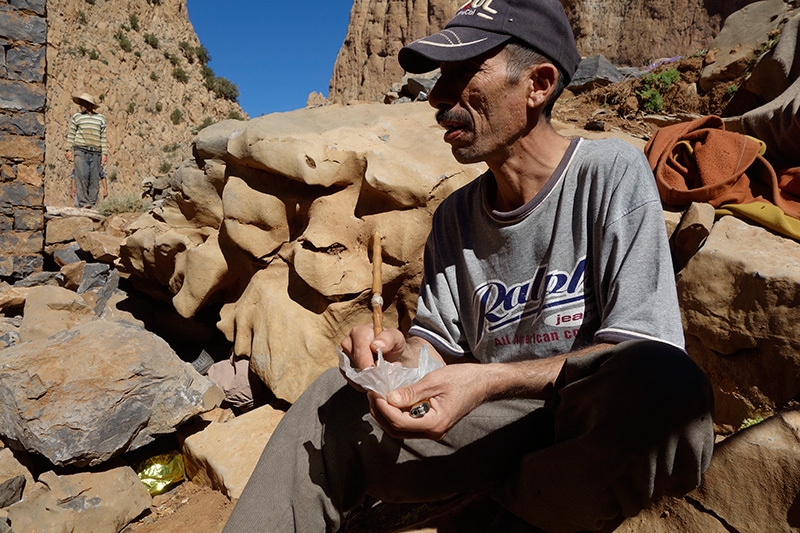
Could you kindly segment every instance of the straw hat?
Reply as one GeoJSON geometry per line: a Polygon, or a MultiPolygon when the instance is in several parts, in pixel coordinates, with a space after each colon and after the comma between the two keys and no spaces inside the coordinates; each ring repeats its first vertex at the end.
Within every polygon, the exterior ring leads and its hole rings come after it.
{"type": "Polygon", "coordinates": [[[82,93],[82,94],[72,97],[73,102],[79,105],[83,105],[89,108],[95,109],[99,105],[95,101],[93,97],[87,93],[82,93]]]}

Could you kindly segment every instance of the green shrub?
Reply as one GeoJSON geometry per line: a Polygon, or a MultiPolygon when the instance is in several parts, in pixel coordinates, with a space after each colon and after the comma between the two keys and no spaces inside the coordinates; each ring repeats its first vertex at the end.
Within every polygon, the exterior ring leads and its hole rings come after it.
{"type": "Polygon", "coordinates": [[[207,49],[201,44],[195,48],[195,54],[198,60],[201,64],[206,65],[210,61],[211,57],[207,49]]]}
{"type": "Polygon", "coordinates": [[[167,161],[163,161],[159,167],[159,169],[158,169],[160,173],[165,174],[169,172],[172,168],[172,164],[167,161]]]}
{"type": "Polygon", "coordinates": [[[189,64],[193,64],[195,59],[195,49],[189,43],[185,41],[181,41],[178,46],[181,50],[186,58],[189,64]]]}
{"type": "Polygon", "coordinates": [[[98,51],[93,49],[94,50],[89,51],[88,55],[90,60],[98,60],[100,56],[98,51]]]}
{"type": "Polygon", "coordinates": [[[77,19],[77,23],[82,26],[88,25],[87,24],[87,18],[84,12],[85,11],[79,10],[81,11],[78,11],[77,19]]]}
{"type": "Polygon", "coordinates": [[[134,56],[138,58],[141,58],[141,52],[138,50],[137,49],[134,53],[134,56]]]}
{"type": "Polygon", "coordinates": [[[161,102],[157,102],[155,105],[155,111],[160,113],[163,109],[163,106],[161,102]]]}
{"type": "Polygon", "coordinates": [[[636,91],[641,107],[646,111],[656,113],[661,112],[664,106],[663,93],[673,84],[681,79],[679,71],[675,68],[670,68],[657,73],[648,73],[642,80],[642,90],[636,91]]]}
{"type": "Polygon", "coordinates": [[[234,102],[238,101],[239,91],[237,85],[229,80],[223,77],[216,76],[213,70],[209,66],[204,65],[201,70],[205,86],[208,90],[213,92],[217,97],[229,100],[234,102]]]}
{"type": "Polygon", "coordinates": [[[139,20],[137,15],[135,14],[129,14],[129,20],[130,28],[133,30],[138,32],[140,28],[139,25],[139,20]]]}
{"type": "MultiPolygon", "coordinates": [[[[132,213],[139,213],[146,212],[150,207],[150,202],[146,202],[134,194],[127,194],[120,196],[110,196],[101,201],[98,205],[98,210],[102,216],[110,216],[115,214],[132,213]]],[[[115,179],[111,181],[116,181],[116,174],[114,173],[115,179]]]]}
{"type": "Polygon", "coordinates": [[[188,75],[182,68],[178,67],[174,69],[173,69],[172,73],[173,77],[182,83],[187,83],[189,79],[188,75]]]}
{"type": "Polygon", "coordinates": [[[127,107],[126,111],[129,115],[135,112],[135,108],[136,106],[134,102],[130,102],[127,107]]]}
{"type": "Polygon", "coordinates": [[[121,30],[115,33],[115,38],[117,39],[122,50],[126,52],[132,52],[132,45],[130,40],[126,34],[121,30]]]}
{"type": "Polygon", "coordinates": [[[752,418],[748,418],[744,420],[739,428],[741,430],[751,427],[760,423],[764,421],[764,418],[758,415],[752,418]]]}
{"type": "Polygon", "coordinates": [[[213,90],[217,97],[225,99],[234,102],[238,101],[239,94],[238,85],[223,77],[217,77],[215,81],[213,90]]]}
{"type": "Polygon", "coordinates": [[[244,120],[244,116],[236,110],[231,110],[227,115],[226,119],[243,120],[244,120]]]}
{"type": "Polygon", "coordinates": [[[177,67],[180,63],[180,59],[177,55],[171,54],[165,54],[165,56],[170,62],[173,67],[177,67]]]}
{"type": "Polygon", "coordinates": [[[173,123],[173,124],[177,125],[182,122],[183,118],[183,113],[178,109],[174,109],[172,113],[170,115],[170,119],[173,123]]]}
{"type": "Polygon", "coordinates": [[[201,124],[197,126],[194,130],[195,134],[199,132],[209,126],[213,125],[216,121],[211,117],[205,117],[201,123],[201,124]]]}
{"type": "Polygon", "coordinates": [[[153,81],[158,81],[159,79],[158,74],[153,71],[151,71],[150,75],[150,79],[153,81]]]}
{"type": "Polygon", "coordinates": [[[655,89],[651,88],[646,90],[638,91],[636,93],[640,100],[640,104],[644,110],[653,113],[657,113],[663,110],[664,103],[661,93],[655,89]]]}
{"type": "Polygon", "coordinates": [[[734,95],[738,90],[738,85],[734,84],[730,84],[726,89],[726,95],[730,97],[734,95]]]}
{"type": "Polygon", "coordinates": [[[95,5],[96,4],[96,0],[85,0],[86,2],[87,3],[91,5],[95,5]]]}
{"type": "Polygon", "coordinates": [[[178,150],[181,146],[181,144],[177,142],[174,142],[169,144],[162,146],[162,151],[166,153],[174,152],[178,150]]]}
{"type": "Polygon", "coordinates": [[[145,43],[152,47],[154,49],[158,49],[159,47],[159,39],[153,34],[149,33],[145,33],[144,36],[145,43]]]}

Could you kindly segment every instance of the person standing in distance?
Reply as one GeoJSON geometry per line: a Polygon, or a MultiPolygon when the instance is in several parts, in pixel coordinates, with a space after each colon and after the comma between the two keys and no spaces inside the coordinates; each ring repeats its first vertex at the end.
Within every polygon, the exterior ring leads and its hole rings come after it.
{"type": "MultiPolygon", "coordinates": [[[[69,128],[66,155],[68,161],[74,161],[75,173],[76,203],[78,207],[93,207],[97,204],[100,187],[100,169],[107,163],[108,151],[106,130],[107,128],[105,116],[96,112],[98,106],[92,96],[86,92],[72,98],[75,103],[79,106],[80,110],[71,117],[69,128]]],[[[103,188],[104,197],[107,196],[107,187],[103,188]]]]}

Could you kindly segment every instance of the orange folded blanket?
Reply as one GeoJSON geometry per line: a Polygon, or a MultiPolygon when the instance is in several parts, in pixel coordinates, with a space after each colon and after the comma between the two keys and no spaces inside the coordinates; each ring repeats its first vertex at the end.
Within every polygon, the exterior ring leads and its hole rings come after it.
{"type": "Polygon", "coordinates": [[[762,155],[763,145],[757,140],[739,133],[726,131],[722,119],[716,116],[705,116],[692,121],[669,126],[659,129],[648,142],[644,150],[655,176],[659,192],[664,204],[674,207],[684,207],[693,202],[706,202],[718,207],[725,204],[740,204],[762,201],[774,204],[790,216],[800,219],[800,197],[794,195],[800,192],[800,169],[788,169],[779,179],[773,167],[762,155]]]}

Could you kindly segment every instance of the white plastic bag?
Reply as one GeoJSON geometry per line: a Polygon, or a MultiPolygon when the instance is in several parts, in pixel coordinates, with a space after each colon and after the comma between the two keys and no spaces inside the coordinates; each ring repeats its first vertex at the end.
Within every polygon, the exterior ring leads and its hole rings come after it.
{"type": "Polygon", "coordinates": [[[378,350],[376,366],[371,367],[358,371],[352,367],[349,357],[340,350],[336,349],[340,362],[340,367],[348,379],[366,389],[371,390],[385,397],[390,391],[414,384],[427,374],[443,366],[443,363],[433,358],[429,354],[427,346],[423,346],[420,350],[418,367],[414,368],[405,367],[398,363],[384,361],[381,350],[378,350]]]}

